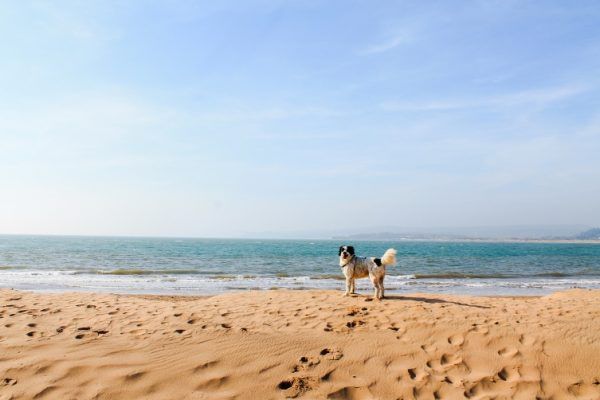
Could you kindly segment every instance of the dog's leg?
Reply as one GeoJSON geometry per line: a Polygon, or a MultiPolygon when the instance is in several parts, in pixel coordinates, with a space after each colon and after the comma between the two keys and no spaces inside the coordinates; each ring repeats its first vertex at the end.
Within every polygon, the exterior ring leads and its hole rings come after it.
{"type": "Polygon", "coordinates": [[[347,277],[346,278],[346,292],[345,290],[344,296],[349,296],[351,292],[352,284],[353,286],[353,281],[351,278],[347,277]]]}
{"type": "Polygon", "coordinates": [[[378,281],[376,277],[371,275],[370,278],[371,281],[373,285],[374,289],[373,299],[379,299],[379,292],[378,281]]]}
{"type": "Polygon", "coordinates": [[[350,293],[353,294],[355,294],[355,281],[356,280],[352,279],[351,284],[351,289],[350,293]]]}
{"type": "Polygon", "coordinates": [[[380,279],[379,283],[380,287],[380,299],[384,298],[384,277],[383,275],[380,279]]]}

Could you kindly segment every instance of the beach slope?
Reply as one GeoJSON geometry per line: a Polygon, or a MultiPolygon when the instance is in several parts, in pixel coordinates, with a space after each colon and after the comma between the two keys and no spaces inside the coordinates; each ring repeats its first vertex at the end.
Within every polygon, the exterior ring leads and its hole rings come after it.
{"type": "Polygon", "coordinates": [[[207,297],[140,296],[82,293],[45,294],[0,290],[0,399],[279,399],[289,397],[316,399],[600,399],[600,291],[572,290],[543,297],[481,297],[415,294],[392,297],[380,302],[361,296],[345,298],[335,291],[250,291],[207,297]]]}

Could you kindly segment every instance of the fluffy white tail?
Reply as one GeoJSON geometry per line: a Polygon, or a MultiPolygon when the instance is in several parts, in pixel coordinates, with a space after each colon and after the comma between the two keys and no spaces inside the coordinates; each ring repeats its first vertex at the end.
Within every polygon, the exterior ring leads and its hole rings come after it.
{"type": "Polygon", "coordinates": [[[381,259],[382,264],[387,266],[388,265],[395,265],[396,263],[396,256],[397,252],[395,249],[391,248],[385,252],[381,259]]]}

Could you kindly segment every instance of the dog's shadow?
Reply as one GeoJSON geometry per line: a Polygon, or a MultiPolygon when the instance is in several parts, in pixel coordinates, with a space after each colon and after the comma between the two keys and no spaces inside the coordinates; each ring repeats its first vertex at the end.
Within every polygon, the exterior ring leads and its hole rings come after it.
{"type": "Polygon", "coordinates": [[[397,301],[417,301],[432,304],[444,303],[448,304],[452,304],[462,306],[478,308],[487,309],[492,308],[488,306],[477,305],[441,299],[437,298],[417,297],[413,296],[391,295],[386,295],[382,301],[390,301],[388,300],[397,301]]]}

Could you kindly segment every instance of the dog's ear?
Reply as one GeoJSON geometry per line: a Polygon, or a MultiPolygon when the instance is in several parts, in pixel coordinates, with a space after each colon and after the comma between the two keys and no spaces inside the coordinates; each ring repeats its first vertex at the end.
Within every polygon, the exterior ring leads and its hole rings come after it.
{"type": "Polygon", "coordinates": [[[347,246],[347,249],[350,255],[355,255],[355,251],[353,246],[347,246]]]}
{"type": "Polygon", "coordinates": [[[341,246],[339,247],[338,256],[340,256],[342,252],[344,246],[341,246]]]}

